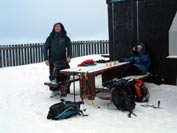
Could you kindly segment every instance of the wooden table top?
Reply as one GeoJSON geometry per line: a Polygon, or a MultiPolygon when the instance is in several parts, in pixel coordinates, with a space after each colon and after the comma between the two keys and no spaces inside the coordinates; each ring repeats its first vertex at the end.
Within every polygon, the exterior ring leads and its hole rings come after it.
{"type": "Polygon", "coordinates": [[[121,62],[121,63],[117,61],[110,61],[112,62],[102,63],[98,63],[95,65],[87,66],[83,66],[71,68],[60,70],[60,73],[65,74],[82,74],[86,72],[95,74],[100,74],[104,72],[105,71],[107,71],[115,69],[115,70],[122,66],[127,65],[130,63],[128,62],[121,62]]]}

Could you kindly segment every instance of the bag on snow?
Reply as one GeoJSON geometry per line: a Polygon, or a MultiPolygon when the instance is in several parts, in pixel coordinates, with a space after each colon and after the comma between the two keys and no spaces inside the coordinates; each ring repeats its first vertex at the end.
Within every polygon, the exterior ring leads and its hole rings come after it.
{"type": "Polygon", "coordinates": [[[48,111],[47,119],[57,120],[70,118],[77,115],[87,116],[88,115],[84,115],[83,112],[84,111],[86,110],[80,110],[80,105],[84,103],[81,101],[77,102],[67,101],[61,100],[61,102],[59,103],[57,103],[53,105],[49,108],[49,113],[48,111]]]}
{"type": "Polygon", "coordinates": [[[127,80],[123,79],[121,79],[114,83],[113,87],[111,91],[111,98],[113,103],[117,108],[118,109],[124,111],[129,111],[131,112],[135,107],[135,101],[131,91],[131,87],[130,89],[128,85],[129,82],[127,80]]]}
{"type": "Polygon", "coordinates": [[[112,79],[114,80],[105,83],[102,85],[110,89],[111,91],[111,99],[112,103],[116,106],[118,110],[127,111],[132,112],[132,111],[135,107],[136,103],[135,105],[135,100],[132,92],[130,87],[129,86],[129,82],[131,82],[125,79],[112,79]]]}

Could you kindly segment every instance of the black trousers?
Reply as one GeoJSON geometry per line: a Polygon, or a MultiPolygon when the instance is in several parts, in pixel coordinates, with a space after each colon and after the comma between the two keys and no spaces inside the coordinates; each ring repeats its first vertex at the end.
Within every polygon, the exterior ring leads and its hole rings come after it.
{"type": "Polygon", "coordinates": [[[59,61],[51,62],[49,65],[49,74],[50,72],[49,79],[52,80],[56,80],[58,82],[65,80],[66,76],[62,74],[60,74],[60,70],[70,68],[69,64],[68,63],[66,60],[63,60],[59,61]]]}
{"type": "MultiPolygon", "coordinates": [[[[55,82],[59,83],[57,82],[62,82],[68,80],[69,80],[69,76],[68,76],[61,74],[60,75],[60,70],[68,68],[70,68],[70,67],[67,61],[66,60],[62,60],[60,61],[50,62],[49,67],[49,75],[50,73],[49,78],[50,81],[55,80],[55,82]]],[[[58,88],[56,88],[50,87],[50,90],[53,91],[58,90],[58,88]]]]}

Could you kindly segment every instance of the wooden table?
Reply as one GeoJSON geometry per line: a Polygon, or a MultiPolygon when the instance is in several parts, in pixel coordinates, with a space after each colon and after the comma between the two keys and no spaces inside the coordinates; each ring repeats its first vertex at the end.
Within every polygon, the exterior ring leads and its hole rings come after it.
{"type": "Polygon", "coordinates": [[[95,77],[99,75],[101,75],[102,79],[102,82],[105,82],[110,80],[116,77],[117,76],[117,72],[120,71],[129,65],[129,62],[124,62],[120,63],[116,61],[112,61],[114,62],[100,63],[95,64],[97,65],[87,66],[76,67],[74,68],[64,69],[60,71],[61,74],[70,75],[74,75],[72,76],[78,75],[80,78],[80,95],[83,99],[83,96],[89,96],[86,98],[90,99],[94,99],[97,91],[98,90],[101,88],[95,88],[95,77]]]}

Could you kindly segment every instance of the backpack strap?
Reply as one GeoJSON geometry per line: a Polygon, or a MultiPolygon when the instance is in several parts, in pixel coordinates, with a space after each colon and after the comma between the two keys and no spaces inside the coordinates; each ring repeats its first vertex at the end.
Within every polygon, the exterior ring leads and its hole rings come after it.
{"type": "Polygon", "coordinates": [[[160,101],[158,101],[158,105],[157,106],[153,105],[145,104],[147,105],[140,105],[143,107],[151,107],[155,109],[160,109],[161,108],[160,105],[160,101]]]}
{"type": "Polygon", "coordinates": [[[141,97],[142,95],[141,89],[140,89],[143,85],[144,87],[144,82],[142,80],[138,79],[134,79],[135,84],[134,85],[137,97],[141,97]]]}
{"type": "Polygon", "coordinates": [[[132,113],[134,116],[138,116],[132,111],[133,110],[129,111],[128,117],[131,118],[132,113]]]}
{"type": "Polygon", "coordinates": [[[83,110],[79,110],[78,114],[81,116],[86,117],[84,116],[88,116],[88,114],[86,114],[82,113],[86,111],[86,109],[83,110]]]}

